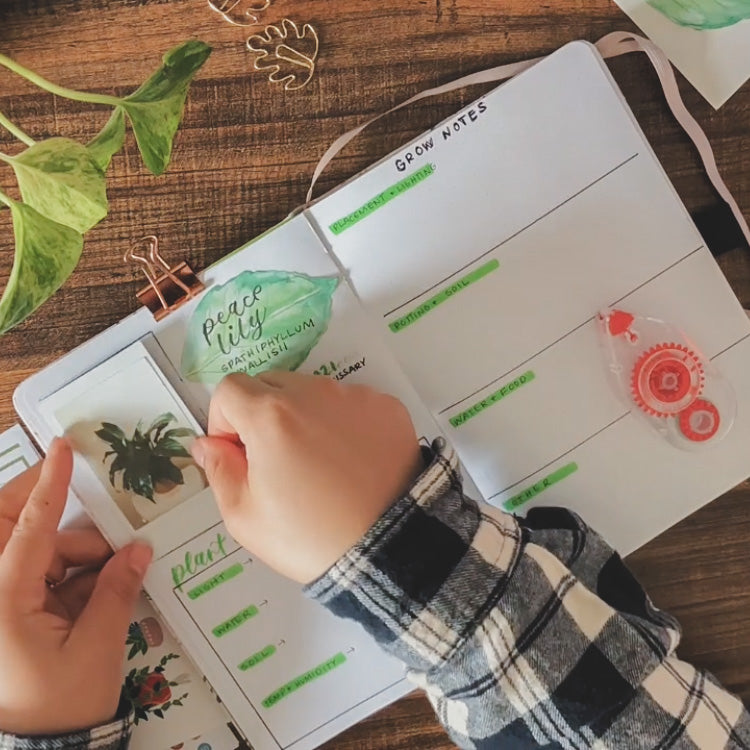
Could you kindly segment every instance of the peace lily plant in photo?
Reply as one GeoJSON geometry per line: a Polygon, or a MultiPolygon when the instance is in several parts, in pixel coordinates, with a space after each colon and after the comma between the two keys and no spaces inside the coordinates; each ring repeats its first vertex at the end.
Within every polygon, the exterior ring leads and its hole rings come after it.
{"type": "Polygon", "coordinates": [[[0,207],[10,209],[15,240],[15,254],[9,280],[0,300],[0,336],[24,320],[59,289],[77,265],[83,248],[83,235],[107,216],[108,210],[105,174],[112,158],[123,146],[126,132],[126,120],[130,122],[144,163],[152,174],[161,175],[170,162],[173,140],[181,120],[190,82],[210,54],[211,48],[201,41],[190,40],[167,52],[159,69],[133,93],[123,98],[108,95],[75,91],[53,84],[0,53],[0,65],[25,78],[43,90],[64,98],[111,107],[113,111],[107,123],[95,138],[85,145],[64,137],[35,141],[0,111],[0,123],[27,147],[15,156],[0,151],[0,162],[13,169],[22,200],[15,200],[0,189],[0,207]]]}

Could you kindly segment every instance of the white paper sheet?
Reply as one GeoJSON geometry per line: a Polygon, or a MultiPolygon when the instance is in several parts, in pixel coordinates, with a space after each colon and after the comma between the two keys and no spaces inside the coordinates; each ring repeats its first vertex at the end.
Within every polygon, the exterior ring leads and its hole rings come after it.
{"type": "MultiPolygon", "coordinates": [[[[717,110],[750,78],[750,20],[744,20],[727,27],[716,29],[699,29],[681,26],[643,0],[614,0],[629,15],[647,36],[663,49],[674,64],[707,100],[717,110]]],[[[716,0],[690,0],[687,4],[721,6],[716,0]]]]}
{"type": "Polygon", "coordinates": [[[750,474],[750,459],[744,447],[750,439],[750,324],[594,49],[584,43],[571,44],[491,93],[312,207],[309,213],[349,276],[362,302],[380,322],[384,338],[454,445],[484,497],[497,505],[567,469],[569,475],[519,509],[523,512],[536,504],[571,506],[625,554],[750,474]],[[677,324],[732,379],[740,404],[740,416],[726,440],[698,455],[662,443],[630,415],[609,385],[594,322],[598,310],[615,305],[677,324]],[[510,387],[508,395],[456,427],[450,421],[505,385],[510,387]],[[426,167],[430,174],[403,192],[391,186],[426,167]],[[363,205],[374,209],[354,224],[345,221],[363,205]],[[529,372],[534,378],[520,387],[519,378],[529,372]],[[476,271],[482,277],[463,284],[476,271]]]}

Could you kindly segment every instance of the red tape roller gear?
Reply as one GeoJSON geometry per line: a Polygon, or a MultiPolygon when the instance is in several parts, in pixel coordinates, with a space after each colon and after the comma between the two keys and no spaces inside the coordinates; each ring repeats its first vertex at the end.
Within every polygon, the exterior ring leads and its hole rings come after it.
{"type": "Polygon", "coordinates": [[[616,308],[608,308],[598,313],[599,331],[610,383],[637,420],[645,424],[674,446],[683,450],[698,450],[721,441],[732,427],[737,413],[737,400],[731,382],[726,379],[711,360],[703,355],[682,330],[663,320],[616,308]]]}
{"type": "Polygon", "coordinates": [[[699,356],[687,347],[676,343],[664,343],[652,347],[640,356],[633,367],[631,384],[634,401],[645,413],[659,417],[668,417],[677,415],[693,403],[703,390],[705,380],[704,371],[699,356]]]}
{"type": "Polygon", "coordinates": [[[689,440],[695,442],[702,442],[710,439],[718,432],[721,422],[719,411],[715,405],[704,399],[697,399],[687,408],[679,414],[679,425],[681,433],[689,440]]]}

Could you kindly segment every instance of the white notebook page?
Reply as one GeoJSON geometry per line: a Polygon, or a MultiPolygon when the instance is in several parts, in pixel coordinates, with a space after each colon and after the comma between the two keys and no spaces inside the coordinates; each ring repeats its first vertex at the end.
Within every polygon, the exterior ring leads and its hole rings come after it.
{"type": "MultiPolygon", "coordinates": [[[[107,486],[107,468],[98,459],[92,464],[77,455],[73,486],[85,507],[116,548],[139,537],[154,547],[154,559],[145,581],[145,589],[183,647],[220,697],[234,722],[256,750],[310,750],[411,690],[401,663],[385,654],[357,623],[337,618],[302,595],[300,587],[268,569],[230,538],[207,488],[136,529],[117,507],[107,486]]],[[[178,373],[187,325],[198,300],[190,302],[156,325],[145,308],[88,342],[25,382],[15,394],[15,406],[43,447],[63,431],[82,441],[91,440],[90,428],[105,420],[125,426],[128,419],[168,410],[198,431],[205,422],[212,386],[184,381],[178,373]],[[158,395],[165,386],[170,393],[158,395]]],[[[439,429],[398,366],[356,298],[344,283],[334,292],[331,321],[300,370],[312,372],[329,362],[358,363],[362,366],[346,376],[345,383],[366,383],[397,396],[408,405],[420,436],[434,437],[439,429]]],[[[317,277],[334,276],[339,272],[303,216],[295,217],[221,261],[202,274],[208,287],[222,285],[245,270],[289,270],[317,277]]],[[[140,508],[149,503],[137,498],[140,508]]]]}
{"type": "Polygon", "coordinates": [[[558,503],[577,510],[626,554],[750,473],[750,458],[744,448],[750,437],[750,325],[593,46],[577,41],[487,95],[312,207],[309,215],[350,277],[355,291],[380,324],[387,343],[454,445],[484,497],[499,504],[551,478],[550,486],[525,505],[558,503]],[[740,406],[737,422],[725,441],[700,453],[680,452],[643,427],[609,388],[593,320],[599,309],[613,305],[667,320],[680,327],[734,384],[740,406]],[[508,394],[457,426],[451,423],[483,399],[506,386],[508,394]]]}

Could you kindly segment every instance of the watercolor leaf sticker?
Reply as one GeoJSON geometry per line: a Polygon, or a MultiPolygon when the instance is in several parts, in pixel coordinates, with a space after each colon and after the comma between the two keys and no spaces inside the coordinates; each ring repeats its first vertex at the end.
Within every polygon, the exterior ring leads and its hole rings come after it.
{"type": "Polygon", "coordinates": [[[0,300],[0,335],[22,321],[57,291],[74,270],[83,249],[83,235],[74,229],[47,218],[30,206],[8,198],[3,200],[10,208],[15,238],[15,256],[9,279],[0,300]]]}
{"type": "Polygon", "coordinates": [[[293,21],[286,18],[281,21],[281,26],[273,25],[267,26],[262,33],[249,37],[246,44],[249,50],[257,55],[254,64],[256,70],[269,73],[269,81],[276,83],[284,83],[284,90],[291,91],[301,89],[310,82],[314,73],[319,49],[319,41],[317,33],[309,23],[303,25],[301,31],[293,21]]]}
{"type": "Polygon", "coordinates": [[[750,0],[648,0],[648,4],[678,25],[699,30],[708,30],[728,27],[746,19],[750,19],[750,0]]]}
{"type": "Polygon", "coordinates": [[[338,277],[311,277],[298,273],[282,271],[245,271],[223,285],[213,287],[204,294],[189,323],[181,364],[182,374],[191,381],[217,383],[230,372],[243,372],[253,375],[271,369],[295,370],[303,363],[327,329],[331,315],[333,295],[339,283],[338,277]]]}

